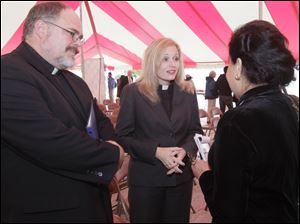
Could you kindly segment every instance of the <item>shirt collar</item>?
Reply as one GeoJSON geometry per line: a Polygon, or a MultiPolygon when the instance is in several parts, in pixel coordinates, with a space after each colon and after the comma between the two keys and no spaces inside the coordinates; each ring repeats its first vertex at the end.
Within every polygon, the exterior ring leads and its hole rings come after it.
{"type": "Polygon", "coordinates": [[[269,94],[273,94],[275,92],[281,92],[279,87],[275,85],[269,84],[268,85],[264,85],[256,87],[247,91],[247,92],[243,94],[238,102],[238,106],[242,105],[245,102],[253,98],[256,98],[261,96],[265,96],[269,94]]]}
{"type": "Polygon", "coordinates": [[[55,66],[51,74],[52,75],[57,75],[57,73],[59,70],[59,68],[58,70],[55,66]]]}
{"type": "Polygon", "coordinates": [[[37,69],[40,72],[45,75],[50,75],[57,74],[58,71],[60,71],[48,62],[32,48],[29,44],[24,41],[18,46],[18,47],[15,51],[21,54],[27,62],[37,69]]]}

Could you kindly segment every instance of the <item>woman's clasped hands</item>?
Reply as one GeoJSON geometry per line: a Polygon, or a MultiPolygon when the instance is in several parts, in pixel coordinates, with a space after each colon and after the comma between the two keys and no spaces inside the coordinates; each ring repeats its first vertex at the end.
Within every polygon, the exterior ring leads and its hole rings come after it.
{"type": "Polygon", "coordinates": [[[186,154],[186,152],[183,148],[179,147],[157,147],[156,154],[156,158],[158,158],[164,165],[168,170],[167,175],[170,175],[174,173],[182,173],[182,171],[179,167],[180,165],[184,166],[185,164],[183,161],[184,158],[186,154]]]}

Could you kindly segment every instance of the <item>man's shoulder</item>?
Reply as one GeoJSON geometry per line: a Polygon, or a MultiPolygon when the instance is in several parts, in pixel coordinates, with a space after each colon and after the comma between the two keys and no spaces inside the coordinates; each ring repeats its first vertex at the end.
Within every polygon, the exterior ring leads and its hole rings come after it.
{"type": "Polygon", "coordinates": [[[221,80],[225,79],[225,74],[221,74],[218,78],[217,80],[221,80]]]}
{"type": "Polygon", "coordinates": [[[6,54],[2,56],[1,57],[1,67],[2,65],[7,66],[19,66],[19,64],[27,64],[24,58],[20,55],[14,52],[12,52],[7,54],[6,54]]]}
{"type": "Polygon", "coordinates": [[[13,52],[2,56],[1,57],[1,77],[7,77],[5,76],[14,77],[20,76],[21,73],[24,78],[25,78],[25,73],[27,74],[32,72],[33,70],[34,72],[34,67],[27,62],[22,56],[13,52]]]}
{"type": "Polygon", "coordinates": [[[124,90],[131,93],[131,94],[135,94],[139,92],[138,88],[137,83],[130,83],[132,84],[128,84],[124,86],[124,90]]]}

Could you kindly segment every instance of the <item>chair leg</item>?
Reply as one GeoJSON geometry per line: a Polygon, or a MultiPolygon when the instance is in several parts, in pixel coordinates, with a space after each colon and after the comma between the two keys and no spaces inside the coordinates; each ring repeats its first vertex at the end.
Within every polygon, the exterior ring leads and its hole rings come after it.
{"type": "Polygon", "coordinates": [[[121,213],[121,211],[122,209],[126,218],[126,220],[129,220],[129,207],[126,202],[121,193],[121,191],[119,185],[117,184],[118,200],[118,204],[119,208],[118,211],[120,215],[121,213]]]}
{"type": "Polygon", "coordinates": [[[192,205],[190,207],[194,215],[196,212],[192,205]]]}

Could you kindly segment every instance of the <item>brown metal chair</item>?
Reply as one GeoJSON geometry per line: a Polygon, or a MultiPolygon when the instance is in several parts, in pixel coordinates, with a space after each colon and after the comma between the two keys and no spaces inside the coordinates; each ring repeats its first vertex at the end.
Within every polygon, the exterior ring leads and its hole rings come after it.
{"type": "Polygon", "coordinates": [[[128,169],[129,165],[130,157],[129,155],[125,155],[123,163],[121,167],[116,173],[110,184],[110,190],[111,194],[113,193],[117,193],[116,203],[113,207],[113,211],[115,211],[115,214],[121,217],[123,214],[125,217],[126,221],[129,221],[129,205],[127,201],[122,194],[122,190],[128,188],[127,181],[128,169]]]}
{"type": "Polygon", "coordinates": [[[103,104],[98,104],[99,109],[104,112],[106,111],[106,106],[103,104]]]}
{"type": "Polygon", "coordinates": [[[109,110],[113,111],[114,109],[118,109],[120,107],[119,104],[115,103],[111,103],[107,105],[108,109],[109,110]]]}
{"type": "Polygon", "coordinates": [[[223,114],[219,107],[214,107],[211,109],[212,113],[213,118],[214,117],[219,116],[217,117],[221,117],[223,114]]]}
{"type": "Polygon", "coordinates": [[[206,122],[208,118],[208,114],[204,109],[200,109],[198,110],[199,114],[200,121],[202,120],[200,119],[205,120],[205,124],[204,122],[201,122],[201,125],[204,132],[206,136],[210,136],[212,130],[213,131],[214,129],[212,123],[207,124],[206,122]]]}
{"type": "Polygon", "coordinates": [[[107,105],[112,103],[113,102],[109,99],[104,99],[103,102],[104,105],[107,105]]]}

